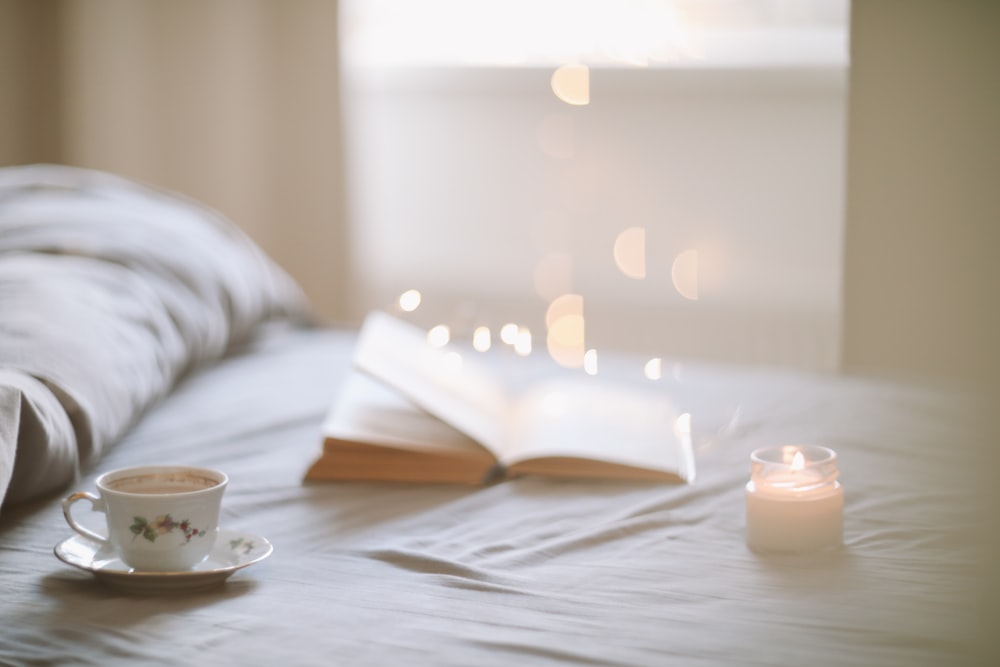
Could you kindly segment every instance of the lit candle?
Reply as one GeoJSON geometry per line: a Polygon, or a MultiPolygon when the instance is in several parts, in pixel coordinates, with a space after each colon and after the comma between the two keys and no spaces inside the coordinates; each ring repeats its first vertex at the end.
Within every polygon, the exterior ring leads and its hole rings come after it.
{"type": "Polygon", "coordinates": [[[748,546],[754,551],[767,552],[802,552],[841,546],[843,538],[843,489],[838,480],[837,454],[832,450],[818,445],[768,447],[756,450],[751,454],[751,479],[746,485],[746,537],[748,546]]]}

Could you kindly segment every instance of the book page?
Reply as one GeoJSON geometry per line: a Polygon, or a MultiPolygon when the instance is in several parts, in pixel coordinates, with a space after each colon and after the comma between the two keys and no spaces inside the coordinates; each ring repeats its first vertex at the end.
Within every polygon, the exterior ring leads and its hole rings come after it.
{"type": "Polygon", "coordinates": [[[356,367],[397,390],[421,408],[474,440],[498,457],[504,443],[510,406],[509,399],[502,386],[474,356],[474,352],[465,353],[432,347],[428,344],[425,332],[418,327],[380,312],[374,312],[368,315],[362,328],[355,356],[356,367]]]}
{"type": "MultiPolygon", "coordinates": [[[[515,406],[511,434],[511,446],[501,460],[507,467],[523,463],[524,470],[530,470],[529,461],[544,459],[581,459],[665,473],[689,482],[694,480],[694,463],[690,437],[689,417],[677,413],[668,397],[629,386],[607,383],[597,378],[581,376],[577,378],[556,380],[539,385],[518,398],[515,406]]],[[[546,472],[554,473],[559,468],[555,460],[546,466],[546,472]]],[[[598,467],[589,463],[580,470],[598,471],[598,467]]]]}
{"type": "Polygon", "coordinates": [[[383,383],[367,375],[356,371],[351,373],[339,392],[335,406],[324,422],[322,432],[325,438],[341,441],[394,447],[400,449],[468,458],[495,459],[492,455],[473,439],[423,410],[383,383]]]}

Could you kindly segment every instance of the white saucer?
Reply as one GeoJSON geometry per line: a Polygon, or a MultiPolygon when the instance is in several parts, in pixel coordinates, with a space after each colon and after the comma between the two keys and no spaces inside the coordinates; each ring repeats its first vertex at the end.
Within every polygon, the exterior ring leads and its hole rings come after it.
{"type": "Polygon", "coordinates": [[[55,546],[54,551],[57,558],[70,565],[93,573],[98,580],[122,590],[134,593],[184,593],[202,590],[218,586],[238,570],[260,561],[269,556],[274,548],[264,537],[243,532],[220,530],[213,548],[207,559],[190,570],[173,572],[158,572],[138,571],[126,565],[111,552],[110,548],[78,535],[74,535],[55,546]]]}

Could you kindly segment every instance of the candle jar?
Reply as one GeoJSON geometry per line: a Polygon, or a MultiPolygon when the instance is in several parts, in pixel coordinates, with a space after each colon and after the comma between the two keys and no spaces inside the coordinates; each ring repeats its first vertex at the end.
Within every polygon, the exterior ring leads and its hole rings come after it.
{"type": "Polygon", "coordinates": [[[790,445],[761,448],[751,454],[751,477],[746,486],[746,536],[748,547],[757,552],[803,552],[841,546],[843,538],[843,490],[838,478],[837,455],[832,449],[812,445],[790,445]]]}

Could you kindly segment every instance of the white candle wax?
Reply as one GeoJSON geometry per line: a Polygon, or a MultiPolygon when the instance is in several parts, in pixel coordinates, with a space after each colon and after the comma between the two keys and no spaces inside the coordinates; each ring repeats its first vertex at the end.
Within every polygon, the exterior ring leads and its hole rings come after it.
{"type": "Polygon", "coordinates": [[[843,489],[839,482],[835,451],[822,447],[805,445],[762,448],[752,453],[751,478],[746,487],[746,537],[748,546],[755,551],[768,552],[802,552],[840,546],[843,539],[843,489]]]}

